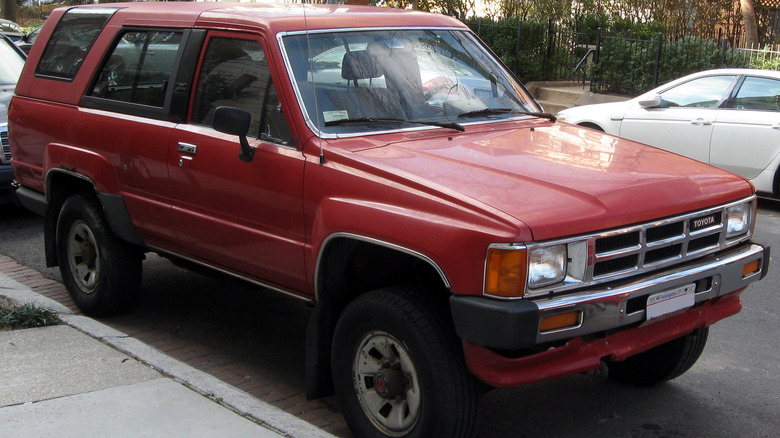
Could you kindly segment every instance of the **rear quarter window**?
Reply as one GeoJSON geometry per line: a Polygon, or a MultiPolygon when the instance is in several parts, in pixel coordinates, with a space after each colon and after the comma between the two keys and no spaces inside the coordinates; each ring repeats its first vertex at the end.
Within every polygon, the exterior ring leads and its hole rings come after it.
{"type": "Polygon", "coordinates": [[[42,56],[36,68],[36,75],[71,80],[76,76],[87,53],[104,26],[110,18],[117,10],[116,8],[72,8],[65,13],[55,28],[47,43],[42,56]]]}
{"type": "Polygon", "coordinates": [[[133,30],[123,32],[113,47],[101,69],[97,80],[90,94],[93,96],[117,101],[157,107],[164,107],[167,88],[171,83],[184,32],[163,30],[133,30]]]}

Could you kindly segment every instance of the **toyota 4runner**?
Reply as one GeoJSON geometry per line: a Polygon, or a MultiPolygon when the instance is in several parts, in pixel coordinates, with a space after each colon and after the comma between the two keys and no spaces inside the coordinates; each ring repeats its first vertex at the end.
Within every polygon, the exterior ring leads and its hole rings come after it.
{"type": "Polygon", "coordinates": [[[767,274],[768,249],[751,242],[757,208],[753,187],[742,178],[698,162],[581,127],[557,123],[465,25],[447,16],[369,7],[240,3],[124,3],[60,8],[52,13],[31,50],[9,109],[10,143],[19,203],[45,216],[45,255],[48,266],[58,265],[72,299],[88,315],[106,315],[129,308],[139,293],[143,254],[150,251],[232,275],[312,304],[306,351],[307,394],[313,398],[335,392],[355,436],[467,436],[473,431],[480,385],[515,386],[592,370],[607,370],[612,378],[635,385],[651,385],[676,377],[691,367],[704,349],[710,324],[740,311],[742,290],[767,274]]]}

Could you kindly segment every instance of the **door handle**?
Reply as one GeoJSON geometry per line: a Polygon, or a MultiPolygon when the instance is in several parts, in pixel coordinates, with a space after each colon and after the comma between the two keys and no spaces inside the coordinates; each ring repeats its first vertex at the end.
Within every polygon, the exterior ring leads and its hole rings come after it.
{"type": "Polygon", "coordinates": [[[197,151],[197,145],[189,144],[190,143],[179,142],[177,146],[177,150],[180,152],[194,155],[197,151]]]}
{"type": "Polygon", "coordinates": [[[780,122],[776,123],[774,123],[771,127],[771,128],[776,130],[780,130],[780,122]]]}
{"type": "Polygon", "coordinates": [[[706,120],[702,118],[698,118],[691,120],[691,124],[698,126],[705,126],[712,125],[713,122],[710,120],[706,120]]]}

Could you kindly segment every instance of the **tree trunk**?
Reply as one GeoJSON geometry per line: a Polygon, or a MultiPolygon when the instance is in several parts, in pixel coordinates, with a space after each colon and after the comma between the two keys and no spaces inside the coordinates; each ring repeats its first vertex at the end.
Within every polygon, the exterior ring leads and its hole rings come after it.
{"type": "Polygon", "coordinates": [[[756,15],[754,7],[754,0],[740,0],[740,4],[743,17],[746,39],[746,48],[758,49],[759,40],[758,39],[758,32],[756,15]]]}
{"type": "Polygon", "coordinates": [[[3,18],[16,22],[16,0],[2,0],[2,5],[3,15],[2,13],[3,18]]]}

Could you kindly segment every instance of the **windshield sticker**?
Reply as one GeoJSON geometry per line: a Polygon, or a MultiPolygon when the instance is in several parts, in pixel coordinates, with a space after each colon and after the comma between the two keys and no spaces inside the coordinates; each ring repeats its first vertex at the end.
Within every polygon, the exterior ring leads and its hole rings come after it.
{"type": "Polygon", "coordinates": [[[337,110],[333,111],[324,111],[323,116],[325,123],[340,120],[344,120],[349,119],[349,115],[347,110],[337,110]]]}

